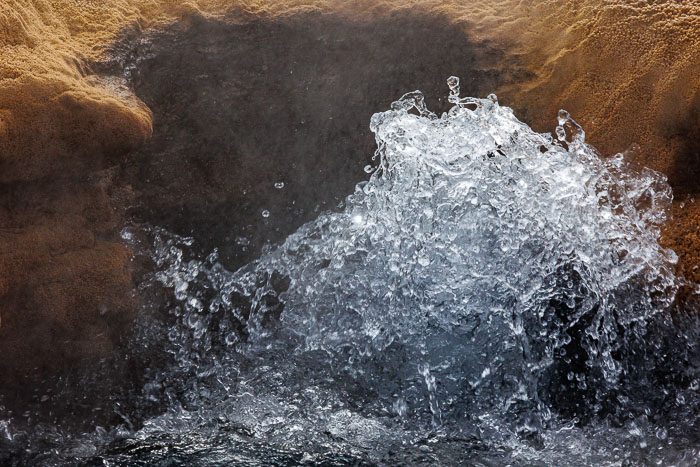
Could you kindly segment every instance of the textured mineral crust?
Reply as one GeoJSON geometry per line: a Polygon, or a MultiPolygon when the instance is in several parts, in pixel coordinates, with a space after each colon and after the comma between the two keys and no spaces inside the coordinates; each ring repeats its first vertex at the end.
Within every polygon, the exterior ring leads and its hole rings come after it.
{"type": "MultiPolygon", "coordinates": [[[[129,250],[119,241],[119,231],[129,215],[197,238],[203,248],[221,247],[224,262],[232,268],[255,256],[266,240],[276,241],[313,216],[315,204],[325,209],[350,191],[365,175],[361,170],[373,150],[367,119],[405,91],[419,88],[429,96],[445,96],[444,79],[453,73],[463,76],[463,93],[482,96],[495,91],[505,105],[538,131],[552,131],[558,109],[565,107],[587,132],[587,139],[605,155],[626,151],[640,163],[667,174],[678,198],[663,240],[680,255],[679,272],[700,282],[698,218],[700,173],[700,3],[684,1],[563,0],[554,2],[423,0],[410,1],[82,0],[14,0],[0,4],[0,333],[1,370],[30,374],[43,367],[63,367],[87,355],[104,355],[116,344],[137,310],[129,250]],[[286,182],[287,199],[300,205],[275,204],[269,190],[279,181],[286,182]],[[266,222],[259,214],[265,206],[278,214],[266,222]],[[251,246],[235,240],[246,236],[256,239],[251,246]]],[[[428,103],[439,112],[447,108],[444,100],[428,103]]]]}

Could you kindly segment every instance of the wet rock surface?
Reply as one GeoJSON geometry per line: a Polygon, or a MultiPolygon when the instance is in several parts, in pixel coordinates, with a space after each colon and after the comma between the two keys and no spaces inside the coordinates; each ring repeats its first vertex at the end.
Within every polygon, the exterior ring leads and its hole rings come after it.
{"type": "Polygon", "coordinates": [[[0,314],[3,320],[0,329],[0,351],[11,358],[0,359],[0,371],[7,376],[2,385],[26,384],[25,378],[64,370],[86,355],[107,355],[124,332],[133,314],[131,271],[129,265],[130,251],[117,241],[116,231],[122,220],[123,209],[118,206],[118,199],[126,200],[128,193],[117,193],[112,184],[110,172],[100,172],[87,177],[53,180],[40,183],[20,182],[1,186],[0,218],[3,224],[0,233],[0,254],[4,260],[0,264],[0,314]]]}

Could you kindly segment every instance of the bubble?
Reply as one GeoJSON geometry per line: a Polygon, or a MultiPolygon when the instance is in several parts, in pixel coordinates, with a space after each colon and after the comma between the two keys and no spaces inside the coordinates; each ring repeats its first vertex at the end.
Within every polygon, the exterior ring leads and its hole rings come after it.
{"type": "Polygon", "coordinates": [[[266,210],[261,211],[262,217],[266,218],[270,217],[270,211],[266,210]]]}

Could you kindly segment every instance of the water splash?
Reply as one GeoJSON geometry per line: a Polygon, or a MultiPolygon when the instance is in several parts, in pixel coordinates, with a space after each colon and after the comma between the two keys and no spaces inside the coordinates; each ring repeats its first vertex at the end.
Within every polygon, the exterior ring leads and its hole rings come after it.
{"type": "Polygon", "coordinates": [[[370,120],[378,148],[369,180],[358,185],[340,212],[324,213],[238,272],[228,272],[217,262],[216,251],[202,261],[190,255],[192,240],[151,229],[158,272],[153,279],[171,289],[177,304],[170,310],[176,321],[168,335],[177,366],[156,376],[143,398],[169,400],[167,413],[147,421],[135,437],[143,443],[155,436],[216,432],[223,426],[245,431],[247,438],[313,457],[334,453],[377,462],[438,462],[517,459],[524,463],[613,463],[626,459],[661,459],[680,463],[697,455],[698,419],[698,324],[691,316],[680,329],[668,316],[681,280],[674,276],[675,254],[659,245],[660,226],[665,222],[672,195],[663,174],[629,164],[621,154],[604,160],[586,143],[584,130],[562,110],[554,136],[534,132],[493,96],[483,99],[459,97],[459,79],[448,79],[452,108],[440,117],[428,110],[420,91],[409,93],[370,120]],[[407,453],[400,461],[390,457],[398,451],[407,453]]]}
{"type": "MultiPolygon", "coordinates": [[[[373,115],[370,127],[376,136],[378,165],[367,182],[359,183],[341,212],[322,214],[245,268],[230,274],[215,262],[181,261],[176,238],[158,232],[164,269],[158,279],[181,293],[182,322],[190,329],[173,337],[183,366],[222,368],[222,358],[210,356],[209,335],[231,347],[226,355],[237,371],[233,379],[225,370],[218,378],[262,381],[247,390],[284,401],[284,424],[315,431],[349,409],[366,423],[403,427],[400,433],[451,433],[512,447],[527,440],[540,448],[586,420],[607,420],[604,426],[634,424],[623,438],[633,445],[640,439],[639,417],[649,420],[653,397],[639,393],[639,383],[662,384],[647,372],[660,362],[652,353],[668,346],[671,324],[667,314],[681,281],[673,275],[676,254],[658,245],[660,226],[665,222],[672,195],[663,175],[628,163],[621,154],[604,160],[586,143],[584,130],[564,111],[559,112],[556,138],[530,130],[493,96],[483,99],[459,97],[459,79],[449,78],[451,110],[439,117],[427,109],[421,92],[407,93],[387,111],[373,115]],[[200,288],[216,292],[207,312],[201,306],[201,293],[177,285],[196,277],[200,288]],[[225,310],[217,331],[208,321],[211,311],[225,310]],[[256,370],[242,376],[240,355],[256,370]]],[[[680,351],[662,361],[687,358],[690,337],[675,336],[680,351]]],[[[241,402],[235,391],[226,391],[226,400],[241,402]]],[[[387,436],[376,426],[364,434],[387,436]]],[[[252,425],[270,423],[253,416],[252,425]]],[[[588,436],[603,429],[594,424],[588,436]]]]}
{"type": "MultiPolygon", "coordinates": [[[[427,110],[420,92],[408,93],[387,112],[374,115],[370,127],[376,135],[380,168],[348,198],[344,212],[324,215],[289,237],[285,243],[233,277],[229,287],[254,300],[249,329],[251,342],[270,335],[261,322],[267,311],[256,299],[262,288],[284,306],[281,326],[301,339],[300,351],[318,350],[378,355],[393,344],[404,346],[414,365],[427,364],[454,378],[454,369],[469,363],[458,375],[475,387],[489,387],[493,378],[508,378],[511,393],[537,401],[537,380],[560,360],[556,355],[572,341],[571,330],[576,328],[579,350],[575,357],[587,380],[597,374],[598,399],[605,397],[605,388],[617,382],[623,370],[613,355],[619,346],[618,326],[628,327],[668,308],[678,285],[673,273],[675,254],[658,245],[659,226],[663,223],[672,195],[662,175],[646,169],[635,173],[620,156],[602,162],[585,142],[583,130],[564,112],[559,114],[558,141],[529,129],[493,99],[458,98],[458,79],[451,77],[451,98],[457,105],[439,119],[427,110]],[[277,290],[267,277],[284,276],[291,282],[286,290],[277,290]],[[491,377],[480,377],[489,368],[491,377]]],[[[465,399],[480,401],[477,393],[465,399]]]]}

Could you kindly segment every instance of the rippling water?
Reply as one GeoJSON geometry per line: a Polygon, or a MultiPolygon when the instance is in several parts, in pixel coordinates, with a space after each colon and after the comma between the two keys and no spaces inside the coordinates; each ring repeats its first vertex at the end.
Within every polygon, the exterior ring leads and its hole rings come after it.
{"type": "Polygon", "coordinates": [[[449,78],[451,110],[440,116],[430,113],[417,90],[370,119],[378,147],[368,181],[359,184],[336,212],[324,213],[241,269],[229,272],[217,262],[216,252],[201,256],[192,241],[155,227],[134,226],[123,231],[124,240],[156,263],[156,272],[140,287],[144,290],[166,287],[171,298],[167,316],[146,313],[133,348],[162,347],[170,356],[149,366],[142,391],[118,428],[71,436],[54,427],[56,451],[33,457],[50,462],[81,462],[91,465],[147,465],[168,461],[175,465],[244,464],[389,464],[578,465],[695,464],[700,454],[700,383],[697,317],[670,313],[682,279],[674,276],[675,253],[658,245],[659,234],[673,195],[663,175],[627,162],[622,154],[604,160],[585,141],[583,128],[561,111],[555,137],[534,132],[495,99],[459,98],[459,79],[449,78]],[[165,345],[153,336],[167,336],[165,345]]]}

